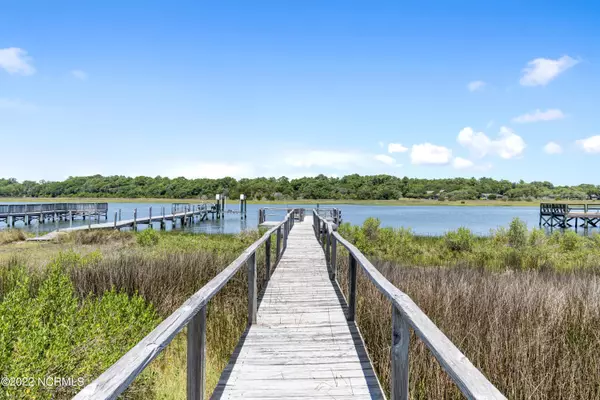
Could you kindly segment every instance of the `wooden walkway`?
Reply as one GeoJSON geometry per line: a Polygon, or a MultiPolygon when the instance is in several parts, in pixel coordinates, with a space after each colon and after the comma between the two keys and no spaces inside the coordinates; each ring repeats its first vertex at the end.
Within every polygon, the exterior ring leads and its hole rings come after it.
{"type": "Polygon", "coordinates": [[[243,268],[247,268],[248,286],[248,327],[243,335],[212,396],[216,399],[381,399],[385,399],[355,323],[357,269],[361,268],[365,275],[392,304],[390,383],[391,400],[409,400],[409,344],[411,333],[423,343],[467,399],[486,400],[507,400],[435,325],[409,297],[391,284],[356,247],[340,236],[333,224],[314,210],[312,221],[305,217],[305,209],[294,209],[278,224],[268,231],[161,323],[114,364],[76,395],[73,400],[115,400],[177,335],[187,327],[187,400],[203,400],[206,386],[206,319],[208,302],[243,268]],[[337,250],[340,246],[348,250],[348,304],[344,301],[337,284],[337,250]],[[264,246],[266,273],[270,278],[259,305],[257,293],[257,250],[264,246]],[[277,265],[271,275],[272,245],[275,245],[277,265]]]}
{"type": "Polygon", "coordinates": [[[56,239],[61,234],[65,234],[71,232],[87,230],[108,229],[137,228],[137,225],[147,225],[158,222],[164,225],[165,221],[174,221],[181,218],[182,224],[186,224],[186,220],[197,218],[201,221],[205,220],[208,216],[208,210],[195,210],[193,211],[177,212],[173,214],[165,215],[158,215],[142,217],[138,217],[131,219],[101,223],[92,224],[90,219],[89,224],[81,225],[75,227],[65,228],[47,233],[48,234],[38,237],[28,238],[27,241],[48,241],[56,239]]]}
{"type": "Polygon", "coordinates": [[[304,222],[297,222],[289,235],[287,248],[269,282],[258,308],[257,324],[251,325],[240,342],[213,395],[215,399],[289,398],[316,399],[323,398],[334,399],[360,399],[383,398],[381,389],[354,323],[348,322],[340,302],[339,294],[329,278],[324,252],[315,237],[311,219],[307,218],[304,222]]]}

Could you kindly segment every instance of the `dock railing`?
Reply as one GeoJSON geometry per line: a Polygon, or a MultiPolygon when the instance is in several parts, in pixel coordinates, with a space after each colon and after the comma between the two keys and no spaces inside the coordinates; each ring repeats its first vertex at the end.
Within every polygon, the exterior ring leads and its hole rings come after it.
{"type": "Polygon", "coordinates": [[[281,217],[282,212],[285,213],[289,213],[293,212],[293,218],[301,222],[304,218],[306,210],[303,208],[277,207],[263,207],[258,210],[258,217],[259,225],[267,221],[268,217],[281,217]]]}
{"type": "Polygon", "coordinates": [[[462,393],[468,399],[506,399],[504,395],[480,372],[409,297],[387,280],[357,248],[346,240],[334,229],[334,225],[313,209],[313,223],[316,237],[324,248],[332,279],[336,281],[336,260],[338,243],[348,250],[349,256],[347,312],[347,321],[354,321],[356,308],[357,264],[361,267],[369,279],[383,295],[387,297],[392,304],[391,367],[391,386],[390,391],[392,400],[409,399],[409,351],[410,327],[424,343],[462,393]]]}
{"type": "Polygon", "coordinates": [[[280,223],[272,228],[245,250],[242,254],[214,278],[192,296],[179,308],[162,322],[158,326],[107,370],[77,394],[74,398],[79,400],[88,399],[116,399],[183,329],[187,326],[187,400],[203,399],[205,386],[206,338],[206,311],[209,300],[217,294],[245,264],[248,272],[248,325],[256,324],[258,304],[256,251],[264,244],[265,248],[266,279],[269,280],[271,269],[271,235],[277,234],[276,263],[285,250],[288,235],[294,224],[294,209],[280,223]],[[283,240],[283,247],[281,243],[280,236],[283,240]]]}
{"type": "Polygon", "coordinates": [[[108,203],[35,203],[33,204],[20,204],[0,205],[0,214],[28,214],[51,213],[55,212],[60,213],[65,213],[69,212],[78,213],[100,213],[105,214],[108,209],[108,203]]]}

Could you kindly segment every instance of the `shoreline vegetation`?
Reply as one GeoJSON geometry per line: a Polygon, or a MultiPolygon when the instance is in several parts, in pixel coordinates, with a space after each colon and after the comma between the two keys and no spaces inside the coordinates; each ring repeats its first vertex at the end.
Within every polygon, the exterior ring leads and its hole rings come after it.
{"type": "MultiPolygon", "coordinates": [[[[406,198],[394,200],[348,200],[326,199],[286,200],[248,200],[247,204],[274,205],[272,206],[314,205],[330,206],[337,205],[385,206],[456,206],[517,207],[539,207],[540,203],[546,202],[557,203],[600,204],[600,200],[576,200],[571,201],[563,200],[559,201],[547,200],[462,200],[453,201],[447,200],[442,201],[429,199],[412,199],[406,198]]],[[[127,198],[105,197],[5,197],[0,197],[0,203],[38,203],[71,202],[77,203],[92,202],[125,203],[180,203],[184,202],[197,203],[211,202],[215,200],[204,200],[197,198],[127,198]]],[[[227,204],[228,208],[236,208],[239,200],[231,198],[227,204]]]]}
{"type": "Polygon", "coordinates": [[[100,176],[70,177],[63,181],[26,181],[20,182],[13,178],[0,178],[0,198],[66,198],[187,199],[214,200],[216,194],[226,194],[231,200],[239,199],[239,194],[245,194],[248,200],[261,202],[272,201],[279,203],[324,199],[335,201],[393,200],[420,199],[445,202],[485,200],[526,201],[596,200],[600,198],[600,185],[584,184],[568,186],[555,185],[549,181],[517,182],[487,178],[462,178],[426,179],[381,175],[363,176],[355,174],[338,178],[321,175],[294,179],[290,179],[285,176],[236,179],[229,177],[217,179],[197,179],[153,177],[100,176]]]}
{"type": "MultiPolygon", "coordinates": [[[[382,228],[378,219],[368,218],[360,227],[342,223],[338,232],[356,245],[392,283],[408,294],[432,320],[508,399],[600,399],[600,337],[597,333],[600,316],[600,234],[585,238],[572,232],[546,234],[541,230],[528,230],[519,219],[485,237],[477,237],[464,227],[441,236],[416,236],[406,229],[382,228]]],[[[3,318],[0,328],[0,373],[9,376],[46,376],[49,371],[62,376],[85,376],[86,384],[99,375],[258,238],[258,231],[234,235],[214,235],[146,230],[140,232],[94,231],[74,232],[49,243],[23,242],[24,235],[16,230],[0,232],[0,312],[3,318]]],[[[208,305],[207,324],[207,399],[247,324],[247,278],[243,268],[208,305]]],[[[389,388],[390,304],[359,270],[357,296],[357,321],[383,388],[389,388]]],[[[184,331],[155,359],[127,392],[127,399],[183,399],[186,395],[186,336],[184,331]]],[[[461,394],[418,339],[410,341],[410,398],[462,398],[461,394]]],[[[16,398],[67,399],[81,388],[38,388],[27,394],[14,387],[7,394],[16,398]]],[[[347,254],[340,245],[337,256],[340,286],[347,296],[347,254]]],[[[257,255],[259,291],[264,281],[264,248],[257,255]]]]}

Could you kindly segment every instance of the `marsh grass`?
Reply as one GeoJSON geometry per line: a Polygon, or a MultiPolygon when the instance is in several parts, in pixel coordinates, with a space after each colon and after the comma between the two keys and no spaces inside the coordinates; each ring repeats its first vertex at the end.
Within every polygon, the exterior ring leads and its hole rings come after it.
{"type": "Polygon", "coordinates": [[[388,260],[408,266],[461,266],[503,271],[507,269],[520,270],[532,269],[537,270],[545,269],[566,271],[580,269],[600,269],[600,233],[589,236],[581,236],[572,231],[561,232],[556,231],[550,235],[539,229],[528,231],[525,223],[516,218],[508,229],[502,228],[493,231],[487,236],[476,236],[466,228],[460,228],[456,231],[449,232],[442,236],[417,236],[408,229],[381,228],[379,219],[368,218],[361,227],[344,224],[339,227],[340,234],[355,244],[365,255],[372,256],[384,261],[388,260]]]}
{"type": "Polygon", "coordinates": [[[0,230],[0,245],[26,240],[26,236],[25,234],[22,230],[14,229],[9,229],[5,230],[0,230]]]}
{"type": "MultiPolygon", "coordinates": [[[[341,229],[366,250],[374,264],[394,285],[406,293],[495,386],[510,399],[600,399],[600,278],[597,267],[597,238],[583,238],[573,234],[545,236],[538,231],[524,232],[517,222],[517,228],[503,230],[490,238],[471,237],[465,232],[452,236],[450,245],[445,238],[418,238],[403,230],[381,233],[373,222],[362,227],[346,227],[341,229]],[[473,252],[489,250],[490,256],[482,259],[472,258],[473,252]],[[528,254],[533,251],[544,254],[541,262],[528,254]],[[430,267],[415,267],[415,263],[428,259],[430,267]],[[455,244],[463,239],[472,243],[472,247],[455,244]],[[568,264],[566,254],[577,259],[568,264]],[[397,245],[406,251],[395,253],[397,245]],[[390,249],[389,239],[394,242],[390,249]]],[[[391,304],[359,269],[357,287],[357,321],[377,373],[385,390],[389,388],[391,325],[391,304]]],[[[462,395],[425,346],[413,333],[410,345],[410,392],[413,399],[461,399],[462,395]]],[[[338,248],[338,275],[342,291],[347,296],[348,252],[338,248]]]]}

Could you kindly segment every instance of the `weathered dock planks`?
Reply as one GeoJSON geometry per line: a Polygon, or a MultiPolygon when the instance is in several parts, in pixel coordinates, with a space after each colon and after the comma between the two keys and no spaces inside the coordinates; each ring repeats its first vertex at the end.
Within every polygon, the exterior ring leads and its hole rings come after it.
{"type": "Polygon", "coordinates": [[[295,225],[288,238],[288,246],[268,284],[259,307],[257,321],[246,332],[221,378],[212,398],[217,399],[282,398],[329,398],[378,399],[384,397],[355,325],[347,321],[337,293],[329,277],[325,256],[314,236],[312,222],[308,219],[295,225]]]}

